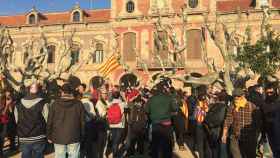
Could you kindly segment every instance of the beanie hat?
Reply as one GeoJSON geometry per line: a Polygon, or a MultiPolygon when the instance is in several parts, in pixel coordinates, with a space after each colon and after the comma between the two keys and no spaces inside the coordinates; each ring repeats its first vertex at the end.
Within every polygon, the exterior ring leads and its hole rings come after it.
{"type": "Polygon", "coordinates": [[[135,99],[140,95],[140,93],[137,89],[133,89],[128,91],[125,93],[125,95],[127,102],[131,102],[135,99]]]}
{"type": "Polygon", "coordinates": [[[68,94],[72,94],[73,90],[72,86],[68,83],[64,83],[66,84],[62,85],[61,89],[64,93],[68,94]]]}

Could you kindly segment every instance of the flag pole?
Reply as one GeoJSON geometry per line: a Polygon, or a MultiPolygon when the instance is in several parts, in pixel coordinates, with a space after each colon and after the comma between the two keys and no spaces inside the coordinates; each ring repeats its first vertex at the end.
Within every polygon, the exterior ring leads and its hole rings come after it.
{"type": "Polygon", "coordinates": [[[90,9],[93,9],[93,0],[90,0],[90,9]]]}

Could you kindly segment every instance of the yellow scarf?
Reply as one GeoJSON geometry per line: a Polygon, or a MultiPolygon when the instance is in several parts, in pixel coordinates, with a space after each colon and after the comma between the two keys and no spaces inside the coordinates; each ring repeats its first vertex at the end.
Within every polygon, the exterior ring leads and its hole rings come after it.
{"type": "Polygon", "coordinates": [[[183,100],[182,99],[183,104],[180,108],[186,119],[187,117],[188,119],[188,107],[187,103],[183,100]]]}
{"type": "Polygon", "coordinates": [[[247,99],[243,96],[242,97],[236,98],[234,100],[235,110],[238,112],[240,108],[244,108],[245,107],[247,103],[247,99]]]}

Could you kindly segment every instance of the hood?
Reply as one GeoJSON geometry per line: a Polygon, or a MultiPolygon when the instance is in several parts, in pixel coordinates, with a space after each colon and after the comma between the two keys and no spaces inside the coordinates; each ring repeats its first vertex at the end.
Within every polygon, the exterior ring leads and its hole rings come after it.
{"type": "Polygon", "coordinates": [[[77,100],[73,97],[61,97],[61,98],[57,100],[57,104],[58,104],[63,107],[65,108],[69,108],[77,104],[78,100],[77,100]]]}
{"type": "Polygon", "coordinates": [[[117,103],[121,104],[123,102],[119,99],[113,99],[111,102],[111,104],[117,103]]]}
{"type": "Polygon", "coordinates": [[[22,100],[21,98],[21,101],[22,105],[26,108],[30,108],[37,104],[38,103],[42,100],[44,99],[42,98],[28,99],[23,98],[22,100]]]}

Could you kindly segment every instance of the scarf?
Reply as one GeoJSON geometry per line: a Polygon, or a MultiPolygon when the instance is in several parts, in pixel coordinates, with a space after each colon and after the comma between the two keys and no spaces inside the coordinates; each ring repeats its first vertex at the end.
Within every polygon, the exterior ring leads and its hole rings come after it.
{"type": "Polygon", "coordinates": [[[242,97],[236,98],[234,100],[235,110],[238,112],[240,108],[244,108],[245,107],[247,103],[247,99],[243,96],[242,97]]]}
{"type": "Polygon", "coordinates": [[[206,101],[198,101],[198,105],[200,109],[206,112],[208,112],[209,108],[208,105],[208,101],[204,100],[206,101]]]}
{"type": "Polygon", "coordinates": [[[209,109],[207,100],[203,100],[205,101],[198,101],[195,113],[195,117],[197,122],[200,123],[204,122],[206,116],[206,112],[207,113],[209,109]]]}

